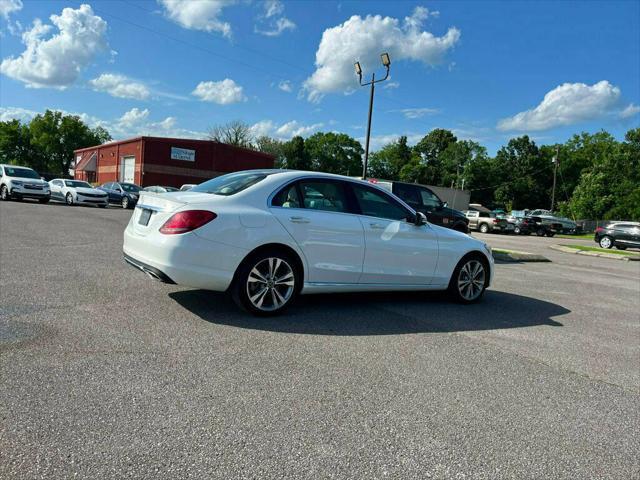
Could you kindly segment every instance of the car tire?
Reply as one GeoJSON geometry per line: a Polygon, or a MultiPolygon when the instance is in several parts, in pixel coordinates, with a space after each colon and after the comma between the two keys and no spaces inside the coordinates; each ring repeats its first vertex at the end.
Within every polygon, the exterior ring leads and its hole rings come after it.
{"type": "Polygon", "coordinates": [[[71,193],[67,193],[65,197],[65,202],[68,206],[72,206],[74,205],[74,201],[73,196],[71,193]]]}
{"type": "Polygon", "coordinates": [[[130,203],[128,197],[124,196],[121,201],[121,205],[123,209],[128,209],[130,203]]]}
{"type": "Polygon", "coordinates": [[[0,185],[0,199],[4,201],[9,201],[10,199],[10,197],[8,189],[6,185],[2,185],[1,187],[0,185]]]}
{"type": "Polygon", "coordinates": [[[611,237],[604,235],[606,236],[601,237],[598,243],[601,248],[606,249],[611,249],[614,245],[614,241],[611,237]]]}
{"type": "Polygon", "coordinates": [[[472,254],[464,257],[455,268],[449,283],[448,291],[453,300],[459,303],[466,304],[470,304],[480,301],[483,296],[486,289],[490,274],[488,262],[478,254],[472,254]]]}
{"type": "Polygon", "coordinates": [[[45,204],[49,203],[50,199],[50,198],[46,197],[48,198],[45,198],[39,199],[39,203],[44,204],[45,204]]]}
{"type": "Polygon", "coordinates": [[[546,232],[545,231],[545,230],[541,228],[536,231],[536,235],[540,237],[544,237],[546,232]]]}
{"type": "Polygon", "coordinates": [[[516,226],[514,228],[514,234],[520,235],[521,233],[520,227],[516,226]]]}
{"type": "Polygon", "coordinates": [[[480,233],[487,234],[489,230],[489,228],[487,224],[484,223],[480,225],[479,229],[480,233]]]}
{"type": "Polygon", "coordinates": [[[236,273],[231,289],[232,298],[239,307],[256,316],[271,316],[282,312],[290,305],[301,289],[302,277],[295,259],[288,253],[275,249],[260,252],[245,259],[236,273]]]}

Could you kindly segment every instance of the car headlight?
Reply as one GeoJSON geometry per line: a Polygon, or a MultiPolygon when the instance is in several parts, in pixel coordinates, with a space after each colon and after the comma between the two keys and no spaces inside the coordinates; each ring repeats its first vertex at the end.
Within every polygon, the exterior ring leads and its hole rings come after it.
{"type": "Polygon", "coordinates": [[[25,182],[13,180],[11,181],[12,185],[17,186],[22,186],[24,183],[25,182]]]}
{"type": "Polygon", "coordinates": [[[483,244],[485,250],[487,251],[490,256],[492,256],[492,250],[490,246],[486,243],[483,244]]]}

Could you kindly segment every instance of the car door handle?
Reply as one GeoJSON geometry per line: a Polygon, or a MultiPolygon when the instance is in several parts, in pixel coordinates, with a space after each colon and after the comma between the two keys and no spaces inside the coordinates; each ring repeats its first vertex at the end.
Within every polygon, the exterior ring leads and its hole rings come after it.
{"type": "Polygon", "coordinates": [[[292,217],[290,217],[289,220],[293,223],[300,223],[298,224],[310,223],[310,220],[304,217],[294,216],[292,217]]]}
{"type": "Polygon", "coordinates": [[[378,223],[370,223],[370,227],[373,229],[384,229],[386,228],[385,225],[378,223]]]}

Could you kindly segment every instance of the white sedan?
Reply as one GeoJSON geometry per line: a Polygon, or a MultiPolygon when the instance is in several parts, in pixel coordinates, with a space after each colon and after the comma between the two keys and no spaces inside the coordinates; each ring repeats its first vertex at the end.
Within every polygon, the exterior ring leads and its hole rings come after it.
{"type": "Polygon", "coordinates": [[[494,266],[491,250],[485,243],[459,232],[427,223],[423,214],[417,213],[397,197],[369,183],[341,176],[319,173],[281,170],[261,170],[232,173],[209,180],[186,192],[159,194],[143,192],[124,233],[123,257],[131,265],[160,281],[216,291],[229,291],[238,305],[256,315],[267,315],[282,311],[299,294],[366,291],[448,290],[455,300],[465,304],[478,301],[491,282],[494,266]]]}
{"type": "Polygon", "coordinates": [[[87,182],[77,180],[59,179],[54,179],[49,182],[51,193],[51,199],[62,201],[68,205],[83,204],[97,205],[98,207],[105,208],[108,204],[108,197],[107,193],[99,189],[94,188],[87,182]]]}

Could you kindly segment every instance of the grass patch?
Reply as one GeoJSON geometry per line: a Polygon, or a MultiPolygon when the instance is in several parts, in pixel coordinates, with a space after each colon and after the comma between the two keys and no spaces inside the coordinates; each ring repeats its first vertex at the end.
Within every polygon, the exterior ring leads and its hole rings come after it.
{"type": "Polygon", "coordinates": [[[630,256],[635,257],[640,255],[636,253],[623,251],[615,249],[605,249],[597,247],[578,245],[563,245],[563,246],[583,251],[591,251],[601,253],[613,254],[626,256],[630,256]]]}
{"type": "Polygon", "coordinates": [[[564,234],[558,234],[555,236],[556,238],[571,239],[580,239],[593,240],[595,234],[591,233],[589,234],[572,235],[564,234]]]}

